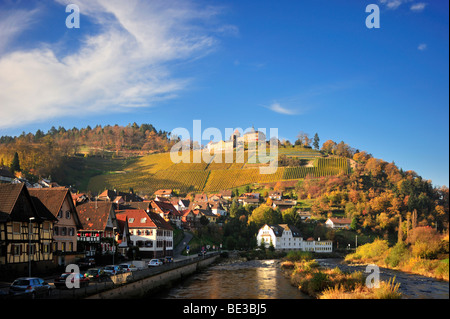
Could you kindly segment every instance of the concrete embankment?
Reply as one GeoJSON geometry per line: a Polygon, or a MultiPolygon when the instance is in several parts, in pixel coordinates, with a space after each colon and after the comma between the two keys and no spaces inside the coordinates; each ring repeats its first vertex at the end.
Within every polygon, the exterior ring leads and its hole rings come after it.
{"type": "Polygon", "coordinates": [[[215,255],[202,258],[196,258],[178,263],[174,263],[171,267],[161,268],[161,271],[156,273],[147,273],[147,274],[136,272],[117,275],[112,278],[115,284],[111,288],[98,293],[93,294],[85,298],[88,299],[117,299],[140,298],[145,296],[162,287],[169,285],[174,282],[184,278],[194,273],[198,270],[206,267],[213,263],[220,255],[215,255]]]}

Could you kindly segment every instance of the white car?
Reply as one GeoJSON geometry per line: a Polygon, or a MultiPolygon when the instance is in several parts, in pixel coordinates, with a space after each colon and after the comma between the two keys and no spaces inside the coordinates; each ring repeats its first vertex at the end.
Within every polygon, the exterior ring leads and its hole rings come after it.
{"type": "Polygon", "coordinates": [[[161,266],[163,264],[162,261],[161,261],[158,259],[151,259],[148,264],[149,267],[157,266],[161,266]]]}
{"type": "Polygon", "coordinates": [[[129,272],[138,270],[138,268],[132,264],[127,263],[123,263],[119,265],[125,272],[129,272]]]}

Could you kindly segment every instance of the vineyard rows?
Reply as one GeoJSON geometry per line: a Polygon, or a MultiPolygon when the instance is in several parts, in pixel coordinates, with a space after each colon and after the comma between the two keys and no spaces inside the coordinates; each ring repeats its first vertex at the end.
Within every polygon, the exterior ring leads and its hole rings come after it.
{"type": "Polygon", "coordinates": [[[316,177],[330,176],[349,172],[348,160],[344,158],[315,158],[313,162],[314,167],[279,167],[274,174],[261,174],[257,164],[231,163],[203,163],[172,163],[168,153],[150,155],[149,158],[141,159],[131,165],[123,174],[110,174],[95,176],[90,180],[89,189],[93,191],[102,191],[106,188],[127,191],[131,188],[136,191],[146,194],[151,194],[158,189],[167,188],[178,190],[183,193],[205,191],[209,192],[232,188],[255,183],[271,183],[283,180],[290,180],[303,179],[308,175],[316,177]]]}

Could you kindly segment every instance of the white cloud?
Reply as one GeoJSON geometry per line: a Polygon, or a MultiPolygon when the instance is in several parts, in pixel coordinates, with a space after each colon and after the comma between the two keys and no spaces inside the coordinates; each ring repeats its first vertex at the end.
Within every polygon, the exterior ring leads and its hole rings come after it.
{"type": "Polygon", "coordinates": [[[410,8],[411,11],[420,12],[424,10],[427,4],[425,3],[415,3],[417,4],[413,4],[410,8]]]}
{"type": "Polygon", "coordinates": [[[293,115],[297,114],[297,111],[281,106],[278,102],[274,102],[269,106],[267,108],[277,113],[282,114],[289,115],[293,115]]]}
{"type": "MultiPolygon", "coordinates": [[[[181,90],[186,89],[189,79],[174,78],[170,64],[195,59],[205,55],[215,48],[218,39],[210,35],[205,26],[219,13],[214,7],[200,8],[187,0],[131,0],[127,1],[101,0],[75,0],[70,2],[78,5],[82,16],[80,32],[83,27],[83,17],[93,19],[101,28],[99,34],[86,36],[83,40],[80,48],[61,57],[56,54],[59,48],[50,44],[38,45],[33,49],[9,52],[0,56],[0,128],[15,127],[29,123],[59,117],[92,113],[125,111],[138,107],[152,106],[155,102],[172,98],[181,90]]],[[[30,19],[8,20],[9,31],[0,31],[0,38],[10,39],[24,30],[29,24],[30,19]]],[[[16,17],[21,14],[28,18],[32,13],[15,12],[16,17]]],[[[4,23],[1,19],[0,30],[4,30],[4,23]]],[[[55,0],[64,5],[67,1],[55,0]]]]}
{"type": "MultiPolygon", "coordinates": [[[[387,9],[394,10],[398,9],[402,4],[411,3],[415,1],[413,0],[379,0],[379,3],[385,6],[386,6],[387,9]]],[[[412,11],[419,12],[423,11],[424,9],[427,5],[427,3],[421,2],[417,2],[419,3],[414,3],[410,6],[410,10],[412,11]]]]}
{"type": "Polygon", "coordinates": [[[427,49],[427,44],[423,43],[419,45],[417,49],[421,51],[423,51],[427,49]]]}
{"type": "Polygon", "coordinates": [[[403,2],[407,1],[409,0],[382,0],[378,1],[382,4],[383,4],[389,9],[393,9],[393,10],[398,8],[403,2]]]}

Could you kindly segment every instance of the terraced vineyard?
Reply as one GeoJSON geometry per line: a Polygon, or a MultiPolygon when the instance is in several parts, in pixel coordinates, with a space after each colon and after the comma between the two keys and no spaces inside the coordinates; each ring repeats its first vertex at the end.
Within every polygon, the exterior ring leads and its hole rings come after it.
{"type": "MultiPolygon", "coordinates": [[[[153,194],[157,189],[164,188],[175,189],[182,193],[203,191],[210,192],[218,191],[255,183],[269,183],[278,181],[303,179],[308,175],[315,177],[330,176],[349,172],[349,167],[347,159],[334,157],[330,158],[317,157],[321,154],[310,150],[303,150],[296,152],[296,149],[289,149],[282,152],[287,156],[306,158],[309,162],[307,166],[291,167],[279,167],[274,174],[260,174],[259,167],[264,164],[248,162],[254,157],[246,152],[238,158],[234,157],[234,163],[225,163],[225,154],[219,155],[223,158],[209,158],[208,162],[192,163],[194,156],[200,155],[190,151],[189,158],[190,163],[173,163],[169,153],[163,153],[148,155],[140,158],[120,172],[113,172],[91,178],[88,187],[92,192],[100,192],[107,188],[127,191],[131,188],[138,193],[147,194],[153,194]]],[[[180,158],[188,161],[188,158],[180,158]]]]}

